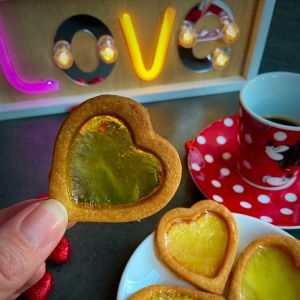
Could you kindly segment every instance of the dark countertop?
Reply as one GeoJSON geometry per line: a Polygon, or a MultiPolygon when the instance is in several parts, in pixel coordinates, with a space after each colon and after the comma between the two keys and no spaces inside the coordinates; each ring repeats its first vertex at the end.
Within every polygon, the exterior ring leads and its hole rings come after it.
{"type": "MultiPolygon", "coordinates": [[[[157,222],[164,213],[174,207],[189,207],[196,202],[206,198],[195,185],[188,172],[186,160],[185,142],[194,138],[204,128],[220,118],[236,114],[238,105],[238,93],[229,93],[146,104],[155,131],[173,144],[179,153],[183,167],[182,181],[174,197],[166,207],[156,214],[139,222],[132,222],[120,224],[94,223],[80,223],[66,233],[72,245],[72,255],[70,260],[67,264],[60,266],[47,264],[47,270],[55,276],[55,287],[49,299],[115,299],[117,294],[118,286],[122,273],[130,257],[138,246],[155,228],[157,222]]],[[[24,200],[34,198],[43,193],[48,193],[48,175],[51,165],[53,146],[59,128],[67,114],[60,114],[33,118],[5,121],[0,122],[0,160],[1,164],[0,173],[0,209],[24,200]]],[[[300,31],[296,30],[300,27],[300,2],[279,0],[276,5],[268,39],[261,66],[260,73],[272,71],[287,71],[300,73],[300,62],[299,49],[300,31]]],[[[300,240],[300,229],[287,231],[300,240]]]]}

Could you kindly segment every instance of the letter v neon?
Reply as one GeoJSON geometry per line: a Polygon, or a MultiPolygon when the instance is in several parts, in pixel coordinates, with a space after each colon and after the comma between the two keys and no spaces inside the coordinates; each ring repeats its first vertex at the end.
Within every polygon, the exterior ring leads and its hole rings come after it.
{"type": "Polygon", "coordinates": [[[155,79],[160,73],[162,69],[165,59],[168,46],[173,25],[176,13],[175,9],[171,7],[168,7],[165,12],[162,24],[154,58],[151,68],[147,70],[144,65],[144,64],[137,39],[134,28],[131,21],[129,14],[125,13],[120,17],[120,21],[123,32],[125,37],[132,61],[135,71],[140,78],[144,80],[149,81],[155,79]]]}

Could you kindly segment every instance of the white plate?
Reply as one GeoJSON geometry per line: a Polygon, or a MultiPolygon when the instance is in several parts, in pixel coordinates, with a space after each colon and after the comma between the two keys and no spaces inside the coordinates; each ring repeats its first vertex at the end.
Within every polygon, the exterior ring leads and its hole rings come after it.
{"type": "MultiPolygon", "coordinates": [[[[153,284],[166,284],[183,286],[195,289],[196,288],[186,282],[181,280],[164,266],[156,254],[154,242],[154,233],[152,233],[142,242],[132,255],[125,268],[121,278],[118,290],[117,300],[127,300],[130,295],[144,287],[153,284]]],[[[253,240],[261,236],[271,234],[280,234],[290,236],[290,235],[281,229],[270,224],[253,217],[239,214],[233,214],[238,223],[240,234],[240,239],[237,256],[238,257],[242,250],[253,240]]],[[[226,297],[226,291],[224,295],[226,297]]]]}

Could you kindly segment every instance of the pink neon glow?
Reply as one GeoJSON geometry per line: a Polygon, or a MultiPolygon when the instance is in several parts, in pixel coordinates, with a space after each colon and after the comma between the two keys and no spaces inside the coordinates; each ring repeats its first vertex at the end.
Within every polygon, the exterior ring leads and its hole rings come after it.
{"type": "Polygon", "coordinates": [[[0,32],[0,64],[7,79],[13,87],[25,93],[32,94],[36,94],[52,92],[59,90],[60,88],[59,82],[54,80],[48,80],[44,82],[29,83],[21,80],[17,75],[15,71],[12,63],[5,43],[1,31],[0,32]]]}

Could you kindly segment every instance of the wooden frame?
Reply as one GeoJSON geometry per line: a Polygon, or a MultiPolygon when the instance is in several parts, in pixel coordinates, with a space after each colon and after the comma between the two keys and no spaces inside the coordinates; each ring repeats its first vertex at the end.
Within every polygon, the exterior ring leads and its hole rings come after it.
{"type": "MultiPolygon", "coordinates": [[[[259,69],[276,0],[250,0],[246,2],[234,0],[224,0],[232,10],[236,20],[241,22],[242,32],[240,40],[232,47],[234,56],[229,67],[222,71],[215,70],[200,74],[184,69],[177,56],[176,41],[179,26],[189,9],[198,4],[200,0],[173,0],[172,4],[177,11],[172,34],[168,50],[168,55],[161,75],[153,81],[145,82],[137,77],[133,70],[131,61],[118,18],[122,12],[127,11],[131,14],[136,25],[137,35],[140,41],[142,51],[145,55],[145,64],[150,63],[155,49],[159,25],[147,30],[152,24],[161,24],[162,16],[169,2],[162,0],[155,0],[155,4],[136,0],[127,1],[123,0],[109,1],[101,1],[87,0],[82,3],[78,0],[74,0],[77,4],[68,5],[68,0],[55,0],[43,3],[37,0],[0,1],[0,28],[7,43],[16,72],[22,77],[32,81],[37,80],[55,79],[61,82],[61,90],[54,93],[33,95],[21,93],[13,88],[7,81],[1,69],[0,72],[0,120],[28,117],[67,112],[73,106],[91,97],[105,93],[116,94],[132,98],[142,103],[228,92],[239,91],[246,81],[256,75],[259,69]],[[54,65],[52,57],[53,39],[55,32],[62,21],[72,15],[81,13],[92,14],[105,23],[112,31],[119,47],[119,58],[112,73],[105,82],[92,86],[84,87],[76,85],[63,75],[61,71],[54,65]],[[144,15],[140,13],[141,5],[148,12],[146,20],[144,15]],[[14,18],[9,17],[14,14],[14,18]]],[[[212,46],[207,44],[208,48],[212,46]]]]}

